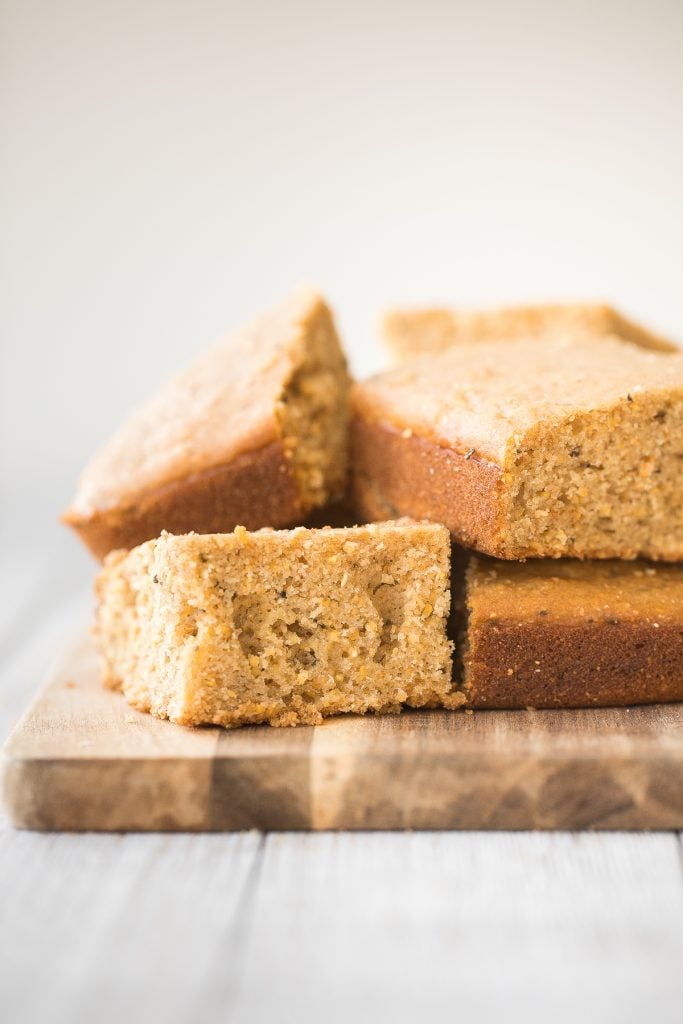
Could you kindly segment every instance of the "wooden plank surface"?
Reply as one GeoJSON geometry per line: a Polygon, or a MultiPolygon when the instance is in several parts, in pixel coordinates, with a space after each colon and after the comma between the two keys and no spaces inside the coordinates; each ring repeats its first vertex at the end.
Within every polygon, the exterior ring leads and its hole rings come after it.
{"type": "Polygon", "coordinates": [[[540,1022],[612,1021],[619,1024],[678,1024],[683,993],[683,896],[676,838],[667,835],[431,833],[131,835],[12,834],[0,841],[3,928],[8,938],[0,967],[0,1005],[11,1024],[142,1021],[187,1024],[194,1021],[299,1022],[409,1021],[540,1022]]]}
{"type": "Polygon", "coordinates": [[[428,711],[378,718],[339,717],[315,728],[279,729],[264,727],[233,730],[182,728],[132,710],[121,696],[102,688],[91,640],[79,639],[60,662],[46,688],[16,728],[6,748],[5,798],[12,821],[23,828],[68,830],[226,830],[256,828],[272,830],[409,829],[675,829],[683,827],[683,706],[567,711],[477,712],[473,714],[428,711]]]}
{"type": "Polygon", "coordinates": [[[242,969],[236,988],[235,1020],[253,1022],[279,1018],[278,1007],[286,1007],[284,1020],[314,1020],[316,1011],[330,1024],[360,1020],[450,1022],[454,1021],[631,1022],[680,1020],[680,1000],[683,993],[683,889],[673,896],[666,881],[678,873],[677,851],[665,836],[615,835],[436,833],[392,834],[328,834],[267,837],[242,969]]]}

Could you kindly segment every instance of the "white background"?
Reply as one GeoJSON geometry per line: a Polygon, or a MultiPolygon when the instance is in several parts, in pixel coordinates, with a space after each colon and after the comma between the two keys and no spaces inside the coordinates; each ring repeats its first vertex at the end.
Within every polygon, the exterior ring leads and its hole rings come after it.
{"type": "Polygon", "coordinates": [[[357,372],[381,365],[374,337],[377,313],[387,304],[438,301],[471,304],[518,300],[605,297],[657,328],[683,338],[683,58],[683,4],[674,0],[519,2],[318,2],[74,0],[4,0],[0,28],[0,316],[2,343],[0,414],[4,523],[30,522],[33,545],[70,546],[69,571],[90,572],[75,542],[64,540],[56,521],[90,452],[150,388],[238,323],[279,298],[303,278],[319,285],[334,305],[357,372]]]}

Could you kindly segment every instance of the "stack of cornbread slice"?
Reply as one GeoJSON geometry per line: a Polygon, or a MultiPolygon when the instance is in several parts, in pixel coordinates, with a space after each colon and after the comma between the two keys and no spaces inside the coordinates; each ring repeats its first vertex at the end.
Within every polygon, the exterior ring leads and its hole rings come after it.
{"type": "Polygon", "coordinates": [[[184,724],[317,724],[325,715],[419,707],[589,706],[683,699],[683,569],[683,443],[683,354],[605,307],[556,307],[466,318],[453,314],[450,341],[422,332],[419,312],[403,335],[400,367],[351,387],[330,310],[316,292],[306,289],[234,336],[167,387],[127,424],[90,465],[67,519],[105,564],[98,580],[97,634],[107,684],[121,688],[134,706],[184,724]],[[318,523],[336,527],[306,528],[314,509],[318,523]]]}
{"type": "Polygon", "coordinates": [[[470,559],[465,573],[457,649],[463,691],[472,707],[540,707],[624,704],[683,699],[683,566],[683,512],[683,356],[671,345],[632,324],[605,306],[516,309],[474,315],[438,310],[442,334],[429,333],[436,311],[393,314],[384,319],[386,340],[404,359],[398,368],[355,387],[352,397],[351,444],[355,502],[367,518],[401,515],[423,516],[446,523],[455,542],[480,553],[470,559]],[[491,341],[498,330],[509,333],[491,341]]]}

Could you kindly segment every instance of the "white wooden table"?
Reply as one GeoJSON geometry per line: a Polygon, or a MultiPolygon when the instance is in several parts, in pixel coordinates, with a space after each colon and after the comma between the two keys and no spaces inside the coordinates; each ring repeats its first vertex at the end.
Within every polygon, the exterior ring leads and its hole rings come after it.
{"type": "MultiPolygon", "coordinates": [[[[681,837],[668,834],[353,834],[85,835],[19,833],[4,822],[0,835],[0,912],[3,948],[0,958],[0,1019],[7,1022],[250,1021],[460,1020],[551,1021],[680,1022],[683,1010],[683,848],[681,837]]],[[[35,552],[28,542],[30,521],[4,529],[0,591],[1,726],[4,738],[62,644],[88,613],[87,577],[92,568],[56,529],[35,552]]]]}

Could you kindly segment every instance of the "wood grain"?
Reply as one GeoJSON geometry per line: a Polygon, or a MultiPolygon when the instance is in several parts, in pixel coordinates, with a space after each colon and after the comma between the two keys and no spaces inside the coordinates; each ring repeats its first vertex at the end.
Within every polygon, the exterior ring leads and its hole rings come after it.
{"type": "Polygon", "coordinates": [[[277,830],[470,829],[674,829],[683,827],[683,705],[565,711],[412,712],[381,718],[339,717],[315,728],[288,729],[250,728],[233,731],[182,728],[133,711],[121,697],[102,688],[91,640],[81,638],[62,660],[39,697],[20,722],[7,744],[4,787],[9,816],[18,827],[54,830],[226,830],[256,828],[277,830]]]}
{"type": "Polygon", "coordinates": [[[683,951],[683,886],[672,836],[634,834],[374,833],[267,836],[253,904],[253,917],[231,1014],[239,1022],[280,1020],[284,1006],[287,1021],[325,1020],[326,1024],[347,1024],[355,1019],[399,1022],[420,1020],[448,1024],[454,1021],[574,1024],[579,1020],[640,1024],[649,1019],[671,1023],[680,1018],[683,976],[676,961],[683,951]]]}

